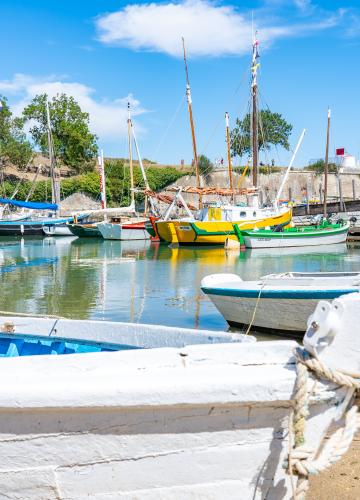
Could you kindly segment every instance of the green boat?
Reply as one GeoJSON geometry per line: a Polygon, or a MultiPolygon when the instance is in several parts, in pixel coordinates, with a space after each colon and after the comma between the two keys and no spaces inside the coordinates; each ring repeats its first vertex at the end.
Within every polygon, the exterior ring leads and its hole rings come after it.
{"type": "Polygon", "coordinates": [[[276,248],[325,245],[337,243],[342,243],[346,242],[348,232],[350,224],[342,221],[331,225],[328,221],[323,221],[319,226],[300,226],[288,228],[279,227],[278,230],[274,229],[266,229],[242,231],[238,225],[234,223],[234,230],[238,238],[240,243],[244,244],[248,248],[276,248]]]}
{"type": "Polygon", "coordinates": [[[89,223],[79,224],[72,223],[74,224],[68,224],[68,226],[72,234],[79,237],[102,237],[100,232],[98,228],[97,227],[97,223],[89,223]]]}

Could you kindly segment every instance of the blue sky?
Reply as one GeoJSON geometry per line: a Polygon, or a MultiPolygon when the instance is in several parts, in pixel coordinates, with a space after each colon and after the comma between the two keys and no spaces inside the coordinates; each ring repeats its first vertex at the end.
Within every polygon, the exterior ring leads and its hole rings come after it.
{"type": "MultiPolygon", "coordinates": [[[[358,0],[341,1],[273,0],[235,2],[194,0],[154,2],[130,2],[107,0],[76,1],[20,0],[1,0],[1,21],[2,71],[0,79],[0,93],[6,96],[17,114],[36,93],[45,92],[52,94],[63,91],[73,95],[90,114],[92,130],[99,135],[99,144],[109,156],[124,156],[126,152],[126,102],[130,98],[142,156],[162,162],[179,163],[182,158],[189,162],[192,156],[191,142],[185,99],[185,77],[181,51],[181,35],[185,36],[189,57],[190,76],[199,153],[204,153],[212,159],[226,156],[224,137],[224,112],[228,110],[232,124],[247,111],[252,11],[260,42],[261,62],[259,82],[262,100],[273,111],[280,112],[294,127],[291,142],[294,147],[302,129],[307,128],[307,134],[296,162],[299,166],[324,154],[327,105],[332,108],[331,151],[342,146],[360,158],[359,97],[360,65],[360,8],[358,0]]],[[[287,164],[290,154],[279,149],[268,155],[278,163],[287,164]]]]}

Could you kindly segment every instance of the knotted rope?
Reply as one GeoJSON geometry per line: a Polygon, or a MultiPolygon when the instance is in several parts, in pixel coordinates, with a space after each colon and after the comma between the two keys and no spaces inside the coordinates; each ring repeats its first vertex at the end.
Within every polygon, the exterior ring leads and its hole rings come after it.
{"type": "Polygon", "coordinates": [[[355,434],[360,427],[360,420],[357,406],[353,405],[350,410],[346,412],[344,426],[335,431],[323,447],[320,453],[315,457],[316,450],[306,447],[304,433],[308,414],[309,396],[308,389],[309,369],[319,379],[323,379],[333,382],[338,385],[349,388],[346,399],[350,400],[356,390],[360,388],[360,379],[340,371],[331,369],[317,358],[312,356],[304,349],[296,348],[295,353],[297,376],[295,390],[295,401],[293,415],[290,421],[290,429],[289,434],[291,438],[289,457],[287,466],[291,476],[296,474],[298,478],[297,485],[293,492],[293,500],[304,500],[308,489],[308,476],[314,474],[318,474],[339,460],[346,453],[350,446],[355,434]]]}

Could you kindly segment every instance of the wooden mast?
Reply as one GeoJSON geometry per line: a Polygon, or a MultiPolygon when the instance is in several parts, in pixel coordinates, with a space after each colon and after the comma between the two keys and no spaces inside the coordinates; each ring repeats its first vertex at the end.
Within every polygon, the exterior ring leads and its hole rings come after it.
{"type": "Polygon", "coordinates": [[[257,82],[257,72],[259,65],[258,60],[259,56],[258,51],[258,42],[256,39],[256,31],[253,40],[252,67],[252,81],[251,85],[252,101],[252,114],[251,118],[252,120],[252,139],[253,179],[253,186],[257,188],[258,178],[258,133],[257,100],[258,89],[257,82]]]}
{"type": "MultiPolygon", "coordinates": [[[[186,57],[185,42],[182,36],[183,50],[185,67],[186,77],[186,92],[190,122],[193,150],[195,170],[196,172],[196,184],[197,188],[201,188],[200,174],[199,169],[197,152],[195,132],[194,125],[192,107],[192,103],[190,86],[189,79],[187,61],[186,57]]],[[[199,208],[202,208],[202,196],[200,193],[199,198],[199,208]]]]}
{"type": "Polygon", "coordinates": [[[328,179],[328,161],[329,147],[330,129],[331,115],[331,111],[329,107],[328,111],[327,128],[326,149],[325,157],[324,174],[324,203],[323,207],[324,211],[324,217],[327,218],[327,201],[328,179]]]}
{"type": "Polygon", "coordinates": [[[130,178],[130,191],[131,201],[130,205],[134,207],[135,207],[135,202],[134,181],[133,165],[132,146],[132,138],[131,121],[130,104],[128,101],[128,121],[127,119],[128,127],[128,138],[129,156],[130,178]]]}
{"type": "MultiPolygon", "coordinates": [[[[230,189],[233,190],[233,180],[232,169],[231,148],[230,134],[229,121],[229,115],[227,111],[225,114],[226,135],[227,149],[228,165],[229,185],[230,189]]],[[[234,195],[232,195],[231,197],[232,201],[234,199],[234,195]]]]}
{"type": "Polygon", "coordinates": [[[52,187],[52,203],[59,205],[60,203],[60,181],[57,169],[52,137],[50,116],[49,105],[48,101],[46,99],[46,109],[47,125],[48,145],[50,164],[50,168],[52,187]]]}

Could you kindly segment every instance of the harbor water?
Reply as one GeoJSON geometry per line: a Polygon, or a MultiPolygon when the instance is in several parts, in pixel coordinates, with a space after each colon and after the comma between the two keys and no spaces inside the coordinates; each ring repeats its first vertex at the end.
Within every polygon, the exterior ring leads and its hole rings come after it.
{"type": "Polygon", "coordinates": [[[287,249],[249,250],[241,254],[226,251],[220,247],[197,248],[193,247],[171,248],[166,245],[142,241],[124,242],[95,239],[64,237],[46,237],[42,238],[1,238],[0,243],[0,277],[1,283],[0,310],[17,313],[58,315],[66,318],[106,320],[157,324],[217,330],[228,330],[227,324],[206,296],[200,290],[201,279],[210,273],[235,273],[246,279],[255,279],[266,274],[290,271],[360,271],[360,247],[340,245],[287,249]]]}

